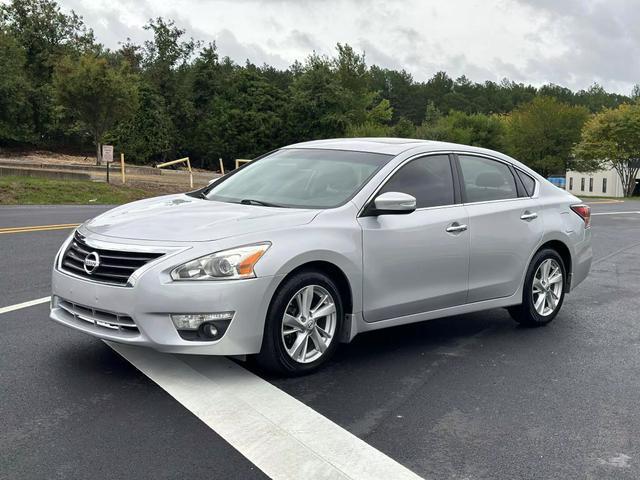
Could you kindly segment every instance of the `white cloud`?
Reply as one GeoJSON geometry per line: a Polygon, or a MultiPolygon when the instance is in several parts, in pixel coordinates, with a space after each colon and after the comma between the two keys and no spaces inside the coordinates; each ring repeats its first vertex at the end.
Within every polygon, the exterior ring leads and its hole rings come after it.
{"type": "Polygon", "coordinates": [[[312,51],[332,55],[336,42],[347,43],[366,52],[368,61],[388,68],[405,68],[418,80],[425,80],[439,70],[445,70],[453,77],[464,75],[476,81],[510,79],[539,85],[550,81],[575,89],[586,88],[596,80],[611,90],[627,93],[640,77],[640,65],[632,61],[640,45],[640,30],[636,29],[640,15],[633,3],[622,0],[467,0],[445,1],[408,0],[62,0],[61,5],[83,15],[87,23],[94,28],[98,40],[113,48],[128,36],[139,43],[150,35],[141,28],[149,18],[160,16],[171,18],[191,36],[206,41],[216,40],[220,53],[242,63],[248,58],[257,65],[265,62],[283,68],[297,59],[302,60],[312,51]]]}

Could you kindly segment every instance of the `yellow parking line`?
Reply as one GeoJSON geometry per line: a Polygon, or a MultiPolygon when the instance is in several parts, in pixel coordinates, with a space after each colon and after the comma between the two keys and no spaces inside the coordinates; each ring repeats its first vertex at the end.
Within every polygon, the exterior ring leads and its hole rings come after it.
{"type": "Polygon", "coordinates": [[[57,224],[55,225],[27,226],[21,227],[8,227],[0,228],[0,234],[22,233],[55,230],[69,229],[77,227],[80,224],[57,224]]]}

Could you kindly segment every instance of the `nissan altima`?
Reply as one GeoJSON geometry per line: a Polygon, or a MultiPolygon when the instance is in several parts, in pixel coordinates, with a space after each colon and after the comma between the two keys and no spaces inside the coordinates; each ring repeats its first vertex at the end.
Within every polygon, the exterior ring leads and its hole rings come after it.
{"type": "Polygon", "coordinates": [[[367,331],[487,309],[506,308],[517,323],[538,327],[554,320],[566,295],[588,276],[592,258],[589,207],[516,160],[495,151],[461,145],[419,140],[378,138],[322,140],[296,144],[273,151],[193,192],[142,200],[115,208],[81,225],[61,246],[53,267],[51,319],[102,339],[177,353],[253,356],[262,367],[285,375],[313,371],[331,358],[338,346],[367,331]]]}

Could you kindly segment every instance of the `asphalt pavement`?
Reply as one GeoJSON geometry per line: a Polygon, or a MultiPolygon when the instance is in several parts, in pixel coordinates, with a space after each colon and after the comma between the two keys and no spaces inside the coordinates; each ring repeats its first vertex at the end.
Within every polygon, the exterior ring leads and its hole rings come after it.
{"type": "MultiPolygon", "coordinates": [[[[592,479],[636,479],[640,477],[640,378],[640,213],[640,201],[622,203],[593,205],[594,266],[588,279],[568,296],[557,319],[545,328],[530,329],[518,327],[503,310],[492,310],[364,334],[340,348],[335,359],[318,373],[294,379],[261,378],[424,478],[445,479],[583,478],[592,479]]],[[[0,336],[0,479],[58,478],[265,478],[262,472],[215,431],[102,342],[49,321],[46,303],[0,315],[3,332],[0,336]]],[[[0,234],[0,308],[48,295],[51,264],[56,251],[70,230],[0,234]]],[[[0,227],[79,223],[107,208],[105,207],[0,207],[0,227]]]]}

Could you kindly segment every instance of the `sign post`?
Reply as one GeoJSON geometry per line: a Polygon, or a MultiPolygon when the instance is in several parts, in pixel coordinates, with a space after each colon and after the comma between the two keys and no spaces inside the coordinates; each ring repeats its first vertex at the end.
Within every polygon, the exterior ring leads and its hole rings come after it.
{"type": "Polygon", "coordinates": [[[106,171],[107,183],[109,183],[109,169],[110,165],[113,161],[113,145],[102,145],[102,157],[103,161],[106,163],[106,171]]]}

